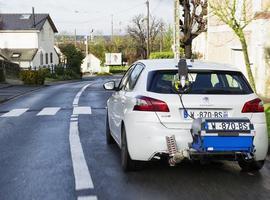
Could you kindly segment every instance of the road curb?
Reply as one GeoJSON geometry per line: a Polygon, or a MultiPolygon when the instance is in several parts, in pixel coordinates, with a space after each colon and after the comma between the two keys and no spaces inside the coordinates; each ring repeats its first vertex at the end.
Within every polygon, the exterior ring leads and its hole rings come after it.
{"type": "Polygon", "coordinates": [[[25,95],[30,94],[34,92],[42,89],[46,87],[45,86],[41,86],[41,87],[36,88],[28,91],[21,94],[16,95],[6,99],[0,101],[0,105],[1,105],[12,100],[14,100],[25,95]]]}

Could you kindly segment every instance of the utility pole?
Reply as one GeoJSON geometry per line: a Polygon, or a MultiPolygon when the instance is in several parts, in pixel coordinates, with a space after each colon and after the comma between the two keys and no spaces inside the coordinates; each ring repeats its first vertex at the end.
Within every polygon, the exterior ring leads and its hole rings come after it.
{"type": "Polygon", "coordinates": [[[113,41],[114,35],[114,17],[112,13],[111,18],[111,41],[113,41]]]}
{"type": "Polygon", "coordinates": [[[76,30],[75,28],[74,37],[74,44],[76,48],[77,45],[77,35],[76,30]]]}
{"type": "Polygon", "coordinates": [[[147,9],[147,58],[149,58],[150,54],[150,9],[149,0],[146,1],[147,9]]]}
{"type": "Polygon", "coordinates": [[[85,39],[86,50],[85,53],[86,51],[86,55],[87,57],[89,53],[88,52],[88,36],[86,34],[85,39]]]}
{"type": "Polygon", "coordinates": [[[178,60],[180,59],[180,4],[179,0],[175,0],[174,3],[174,43],[173,47],[174,53],[174,58],[178,60]]]}

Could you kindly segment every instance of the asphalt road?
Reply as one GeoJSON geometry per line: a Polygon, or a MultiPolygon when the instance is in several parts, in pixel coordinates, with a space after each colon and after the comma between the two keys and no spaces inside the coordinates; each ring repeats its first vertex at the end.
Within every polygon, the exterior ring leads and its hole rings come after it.
{"type": "Polygon", "coordinates": [[[241,172],[236,163],[222,162],[200,165],[184,163],[172,169],[163,163],[148,163],[143,170],[129,173],[125,173],[121,170],[120,161],[120,151],[116,145],[107,146],[105,140],[105,104],[107,99],[111,94],[102,89],[102,85],[107,78],[96,78],[78,82],[48,87],[0,105],[0,200],[18,200],[40,199],[65,200],[74,199],[125,200],[129,199],[134,200],[146,199],[165,200],[169,199],[194,200],[202,199],[209,200],[270,199],[270,163],[268,159],[265,166],[258,174],[241,172]],[[47,109],[53,107],[52,111],[47,109]]]}

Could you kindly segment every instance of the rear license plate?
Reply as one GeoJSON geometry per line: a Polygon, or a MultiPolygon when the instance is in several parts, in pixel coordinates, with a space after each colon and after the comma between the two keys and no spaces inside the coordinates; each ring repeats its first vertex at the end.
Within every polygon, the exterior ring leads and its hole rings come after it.
{"type": "Polygon", "coordinates": [[[187,120],[194,118],[228,118],[229,116],[229,115],[227,111],[201,111],[192,110],[188,111],[183,111],[183,118],[187,120]]]}
{"type": "Polygon", "coordinates": [[[212,131],[249,131],[250,129],[250,123],[246,122],[208,122],[206,128],[207,130],[212,131]]]}

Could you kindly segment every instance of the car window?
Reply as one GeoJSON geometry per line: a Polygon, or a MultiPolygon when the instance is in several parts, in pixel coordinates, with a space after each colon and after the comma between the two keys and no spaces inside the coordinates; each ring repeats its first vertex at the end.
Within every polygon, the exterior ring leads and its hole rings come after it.
{"type": "MultiPolygon", "coordinates": [[[[243,75],[239,72],[216,71],[202,72],[198,72],[194,71],[189,73],[189,79],[191,83],[190,89],[188,92],[191,94],[250,94],[253,92],[250,86],[243,75]]],[[[172,94],[176,92],[173,88],[176,76],[178,78],[177,70],[165,70],[167,71],[161,70],[163,71],[158,71],[150,72],[153,74],[148,77],[152,79],[148,81],[147,90],[153,92],[167,94],[172,94]]]]}
{"type": "Polygon", "coordinates": [[[133,90],[135,86],[140,75],[144,68],[143,66],[138,64],[137,66],[136,64],[136,66],[130,75],[130,76],[127,83],[125,87],[125,90],[128,91],[133,90]]]}
{"type": "Polygon", "coordinates": [[[121,80],[118,87],[118,90],[122,90],[126,84],[129,78],[129,77],[135,66],[131,66],[130,68],[125,74],[121,80]]]}

